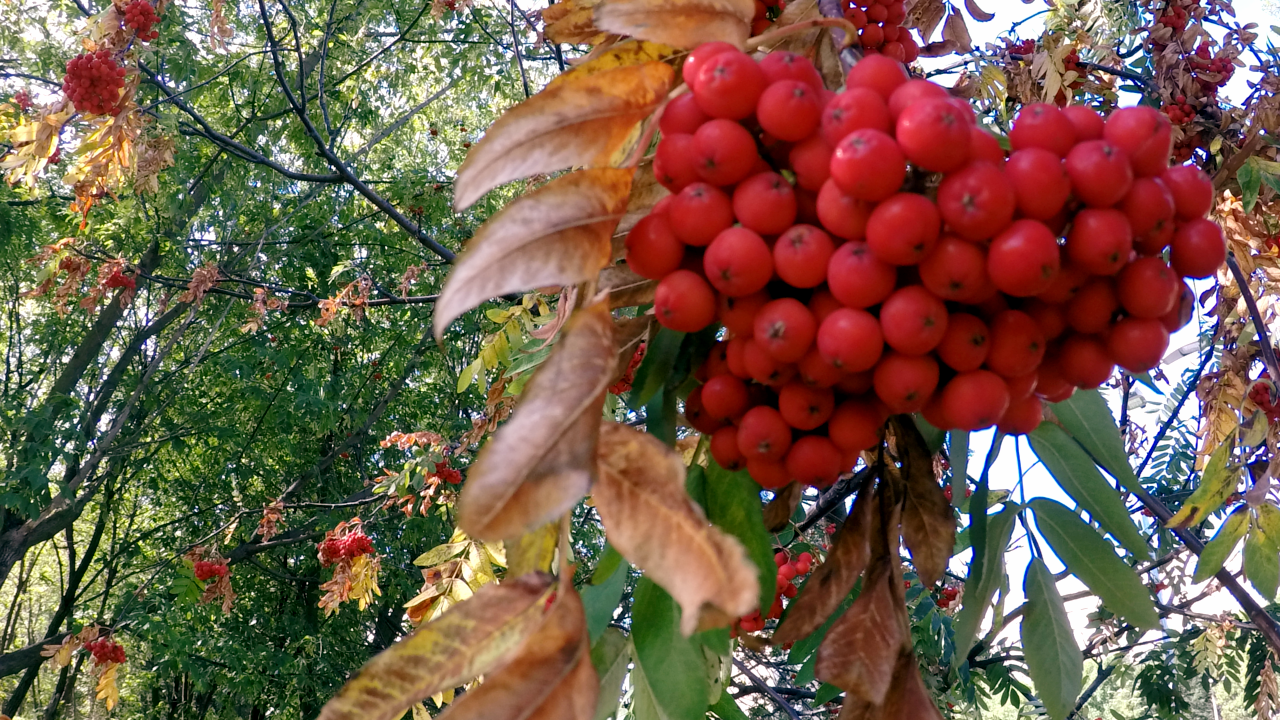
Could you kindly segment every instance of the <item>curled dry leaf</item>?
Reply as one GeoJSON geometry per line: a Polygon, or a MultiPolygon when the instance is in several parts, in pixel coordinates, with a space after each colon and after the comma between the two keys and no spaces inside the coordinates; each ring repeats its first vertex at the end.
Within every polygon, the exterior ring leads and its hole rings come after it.
{"type": "Polygon", "coordinates": [[[794,481],[776,493],[774,498],[763,508],[763,517],[766,530],[772,533],[778,532],[788,524],[803,495],[805,486],[794,481]]]}
{"type": "Polygon", "coordinates": [[[515,537],[552,520],[573,506],[588,490],[595,474],[596,440],[604,393],[614,369],[615,353],[612,321],[607,306],[601,302],[579,310],[569,321],[561,339],[527,385],[515,414],[494,435],[481,451],[470,469],[458,503],[458,525],[470,536],[484,541],[515,537]]]}
{"type": "Polygon", "coordinates": [[[818,651],[815,668],[815,677],[847,691],[851,695],[874,705],[883,705],[894,675],[895,662],[908,638],[899,618],[896,606],[899,602],[892,587],[894,577],[888,557],[879,557],[869,569],[862,592],[851,607],[833,624],[818,651]]]}
{"type": "Polygon", "coordinates": [[[972,51],[972,41],[964,17],[953,4],[943,25],[943,39],[955,42],[957,51],[966,52],[972,51]]]}
{"type": "Polygon", "coordinates": [[[320,712],[319,720],[395,720],[420,699],[460,685],[488,671],[503,660],[535,630],[541,621],[546,597],[552,582],[550,574],[532,573],[503,583],[486,585],[471,598],[453,607],[437,619],[422,626],[369,661],[320,712]]]}
{"type": "MultiPolygon", "coordinates": [[[[440,716],[442,720],[525,720],[546,704],[558,705],[569,698],[556,698],[561,694],[583,693],[584,689],[575,685],[574,680],[585,659],[587,668],[591,666],[584,610],[579,595],[570,587],[560,589],[540,628],[526,638],[503,666],[487,674],[483,684],[464,695],[440,716]]],[[[586,698],[575,700],[589,709],[586,713],[560,715],[561,720],[589,719],[594,711],[598,684],[593,682],[586,698]]]]}
{"type": "Polygon", "coordinates": [[[927,44],[920,49],[919,54],[922,57],[938,57],[947,55],[956,52],[959,47],[954,40],[947,39],[942,41],[932,42],[927,44]]]}
{"type": "Polygon", "coordinates": [[[544,22],[544,36],[554,43],[581,44],[595,44],[602,39],[604,34],[594,26],[593,17],[595,7],[601,0],[561,0],[542,10],[541,14],[544,22]]]}
{"type": "Polygon", "coordinates": [[[739,541],[710,525],[700,508],[689,498],[685,489],[685,467],[679,455],[656,438],[624,425],[606,421],[600,429],[599,458],[599,479],[592,494],[605,528],[608,540],[620,553],[673,597],[682,609],[681,628],[686,637],[698,629],[700,616],[709,609],[711,616],[739,617],[753,610],[759,598],[757,572],[739,541]]]}
{"type": "Polygon", "coordinates": [[[902,535],[922,584],[930,588],[941,578],[954,549],[956,520],[950,504],[936,478],[931,457],[923,439],[913,422],[896,422],[895,435],[902,456],[906,495],[902,515],[902,535]]]}
{"type": "Polygon", "coordinates": [[[608,291],[610,307],[614,309],[639,306],[653,301],[657,282],[638,275],[626,264],[610,265],[602,270],[597,281],[597,286],[600,291],[608,291]]]}
{"type": "Polygon", "coordinates": [[[691,49],[704,42],[723,41],[742,48],[750,34],[750,28],[755,9],[753,0],[606,0],[595,9],[595,25],[605,31],[686,49],[691,49]]]}
{"type": "Polygon", "coordinates": [[[984,10],[978,5],[975,0],[964,0],[965,7],[971,17],[980,22],[988,22],[993,19],[995,15],[984,10]]]}
{"type": "Polygon", "coordinates": [[[850,515],[834,537],[831,550],[825,561],[816,568],[774,634],[775,644],[784,645],[806,637],[825,622],[852,590],[867,565],[870,555],[869,539],[872,533],[879,531],[879,523],[875,508],[878,503],[869,482],[861,492],[850,515]]]}
{"type": "Polygon", "coordinates": [[[916,659],[910,650],[905,650],[899,655],[894,671],[894,678],[886,697],[881,716],[886,720],[942,720],[942,715],[933,701],[922,679],[916,659]]]}
{"type": "Polygon", "coordinates": [[[479,229],[449,275],[435,309],[433,324],[437,340],[453,320],[486,300],[510,292],[539,287],[572,285],[594,278],[610,259],[610,237],[624,210],[631,183],[631,170],[601,168],[569,173],[512,202],[479,229]]]}
{"type": "Polygon", "coordinates": [[[508,181],[576,166],[601,167],[609,165],[615,153],[625,144],[635,125],[649,115],[665,97],[674,76],[672,68],[663,62],[649,62],[579,76],[554,85],[509,110],[488,129],[484,138],[472,148],[459,171],[455,185],[455,208],[460,210],[471,205],[489,190],[508,181]]]}
{"type": "Polygon", "coordinates": [[[905,4],[906,17],[902,25],[906,27],[918,29],[922,40],[927,42],[947,14],[947,4],[942,0],[907,0],[905,4]]]}

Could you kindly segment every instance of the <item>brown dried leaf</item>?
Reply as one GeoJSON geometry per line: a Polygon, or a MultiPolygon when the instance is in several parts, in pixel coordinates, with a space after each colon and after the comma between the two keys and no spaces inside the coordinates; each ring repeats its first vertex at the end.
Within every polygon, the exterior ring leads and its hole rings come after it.
{"type": "Polygon", "coordinates": [[[664,197],[671,193],[656,180],[653,169],[653,157],[649,156],[639,164],[632,182],[631,191],[626,210],[616,229],[616,233],[620,235],[627,233],[664,197]]]}
{"type": "Polygon", "coordinates": [[[606,267],[601,271],[597,283],[599,290],[609,292],[610,307],[614,309],[639,306],[653,301],[657,282],[638,275],[625,263],[606,267]]]}
{"type": "Polygon", "coordinates": [[[534,571],[549,571],[552,566],[558,539],[559,521],[554,521],[527,532],[518,538],[504,543],[508,572],[511,576],[517,576],[534,571]]]}
{"type": "Polygon", "coordinates": [[[527,716],[526,720],[593,720],[599,699],[600,679],[590,657],[590,650],[584,637],[583,650],[580,654],[577,664],[540,706],[527,716]]]}
{"type": "MultiPolygon", "coordinates": [[[[483,684],[464,695],[440,716],[442,720],[525,720],[542,704],[562,691],[561,687],[578,669],[584,657],[590,665],[584,610],[579,595],[570,587],[561,589],[538,630],[528,637],[501,668],[487,674],[483,684]]],[[[592,695],[591,706],[594,711],[595,699],[592,695]]]]}
{"type": "Polygon", "coordinates": [[[610,260],[610,236],[624,210],[631,183],[630,169],[598,168],[569,173],[514,201],[483,225],[469,243],[448,278],[436,306],[433,322],[437,340],[453,320],[486,300],[510,292],[539,287],[572,285],[594,278],[610,260]]]}
{"type": "Polygon", "coordinates": [[[929,43],[920,49],[919,54],[922,57],[938,57],[947,55],[956,52],[959,46],[954,40],[945,40],[929,43]]]}
{"type": "Polygon", "coordinates": [[[880,716],[884,720],[942,720],[942,716],[929,694],[923,682],[917,662],[912,652],[908,650],[901,653],[894,668],[894,677],[880,716]]]}
{"type": "Polygon", "coordinates": [[[975,0],[964,0],[965,7],[971,17],[980,22],[987,22],[993,19],[995,15],[984,10],[978,6],[975,0]]]}
{"type": "Polygon", "coordinates": [[[896,608],[898,600],[891,585],[893,578],[888,557],[881,557],[869,568],[862,592],[852,606],[832,626],[819,648],[815,668],[815,677],[847,691],[851,695],[876,705],[883,704],[892,681],[895,662],[907,637],[896,608]]]}
{"type": "Polygon", "coordinates": [[[852,511],[833,539],[832,548],[825,561],[817,567],[774,634],[775,643],[783,645],[806,637],[825,622],[848,595],[867,566],[871,553],[869,539],[873,532],[879,532],[876,496],[871,489],[871,483],[866,483],[852,511]]]}
{"type": "Polygon", "coordinates": [[[544,36],[554,43],[581,44],[596,44],[604,35],[593,23],[594,8],[601,0],[562,0],[542,10],[541,14],[544,22],[544,36]]]}
{"type": "Polygon", "coordinates": [[[924,441],[913,422],[895,422],[894,435],[902,457],[906,496],[902,513],[902,535],[922,584],[930,588],[942,577],[954,548],[956,523],[953,511],[935,475],[932,460],[924,441]]]}
{"type": "Polygon", "coordinates": [[[592,494],[605,528],[608,540],[622,555],[670,594],[682,608],[681,629],[686,636],[697,630],[705,605],[727,617],[739,617],[751,611],[758,602],[757,572],[738,541],[709,524],[700,507],[690,499],[685,490],[685,467],[679,455],[656,438],[624,425],[606,421],[600,429],[599,479],[592,494]]]}
{"type": "Polygon", "coordinates": [[[775,494],[774,498],[764,507],[763,514],[765,527],[769,532],[774,533],[778,532],[788,524],[804,493],[805,486],[797,482],[793,481],[775,494]]]}
{"type": "Polygon", "coordinates": [[[944,39],[953,41],[956,45],[957,50],[964,52],[972,51],[972,40],[963,16],[953,4],[943,26],[942,35],[944,39]]]}
{"type": "Polygon", "coordinates": [[[595,475],[596,440],[604,393],[613,370],[615,355],[612,321],[606,304],[600,302],[575,312],[551,354],[528,382],[517,410],[479,453],[469,472],[458,502],[458,525],[473,539],[492,540],[515,537],[552,520],[573,506],[588,490],[595,475]]]}
{"type": "Polygon", "coordinates": [[[635,125],[649,115],[665,97],[674,76],[672,68],[663,62],[649,62],[579,76],[571,80],[553,85],[504,113],[487,131],[485,137],[471,149],[459,171],[455,185],[455,208],[460,210],[473,204],[487,191],[508,181],[577,166],[588,167],[606,167],[617,150],[625,144],[635,125]]]}
{"type": "Polygon", "coordinates": [[[905,6],[906,16],[902,25],[904,27],[919,29],[921,37],[926,43],[947,14],[947,4],[942,0],[908,0],[905,6]]]}
{"type": "Polygon", "coordinates": [[[646,342],[654,331],[656,324],[656,318],[651,315],[644,315],[634,318],[621,318],[615,322],[615,339],[617,346],[616,364],[611,379],[611,385],[622,377],[630,366],[640,344],[646,342]]]}
{"type": "Polygon", "coordinates": [[[437,619],[422,626],[369,661],[322,710],[318,720],[394,720],[418,700],[462,684],[488,671],[510,654],[542,621],[544,600],[553,580],[549,575],[537,572],[499,584],[487,584],[471,598],[453,607],[437,619]]]}
{"type": "Polygon", "coordinates": [[[754,15],[754,4],[749,0],[605,0],[595,11],[595,25],[606,31],[690,50],[704,42],[721,41],[742,47],[749,36],[751,23],[754,15]]]}

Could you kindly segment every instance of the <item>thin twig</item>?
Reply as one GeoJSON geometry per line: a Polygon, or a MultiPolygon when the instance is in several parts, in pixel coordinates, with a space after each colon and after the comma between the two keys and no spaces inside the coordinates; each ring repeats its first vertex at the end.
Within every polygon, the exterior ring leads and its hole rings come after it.
{"type": "Polygon", "coordinates": [[[734,664],[740,671],[767,695],[793,720],[800,720],[799,713],[769,685],[751,671],[741,659],[734,657],[734,664]]]}
{"type": "Polygon", "coordinates": [[[1280,382],[1280,367],[1273,347],[1269,338],[1266,324],[1250,288],[1247,277],[1243,272],[1233,254],[1229,252],[1226,259],[1227,264],[1238,285],[1251,317],[1261,350],[1262,356],[1270,377],[1274,382],[1280,382]]]}

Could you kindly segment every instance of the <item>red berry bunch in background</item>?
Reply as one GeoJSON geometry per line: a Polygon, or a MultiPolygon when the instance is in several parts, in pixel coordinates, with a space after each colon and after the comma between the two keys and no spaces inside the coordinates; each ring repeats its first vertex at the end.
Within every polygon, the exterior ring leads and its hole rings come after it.
{"type": "Polygon", "coordinates": [[[1185,30],[1189,19],[1189,14],[1185,8],[1174,6],[1166,8],[1156,19],[1157,24],[1162,25],[1171,29],[1178,35],[1185,30]]]}
{"type": "Polygon", "coordinates": [[[434,475],[449,484],[460,484],[462,481],[462,476],[460,470],[450,467],[448,457],[444,457],[443,459],[435,463],[435,470],[434,475]]]}
{"type": "Polygon", "coordinates": [[[780,488],[794,480],[823,488],[854,467],[860,453],[879,444],[881,427],[891,414],[921,412],[936,428],[976,430],[996,425],[1009,434],[1029,433],[1041,421],[1041,399],[1056,402],[1106,381],[1117,365],[1138,374],[1158,365],[1173,331],[1189,322],[1194,297],[1182,279],[1211,277],[1225,259],[1225,238],[1206,216],[1214,199],[1210,179],[1194,166],[1168,167],[1172,129],[1165,115],[1151,107],[1122,108],[1105,120],[1090,108],[1029,104],[1013,122],[1008,158],[994,137],[976,125],[970,107],[933,83],[909,79],[900,64],[884,55],[868,56],[852,68],[843,92],[828,93],[808,59],[776,52],[757,61],[732,47],[706,44],[691,52],[684,69],[693,92],[672,99],[661,117],[654,169],[658,181],[671,191],[628,233],[627,260],[634,272],[657,281],[654,314],[667,329],[693,333],[718,323],[726,331],[695,375],[703,383],[686,397],[685,418],[710,439],[711,453],[723,468],[744,468],[764,488],[780,488]]]}
{"type": "Polygon", "coordinates": [[[1263,370],[1258,379],[1253,382],[1249,389],[1248,398],[1252,400],[1271,422],[1280,421],[1280,404],[1272,401],[1272,396],[1276,388],[1267,371],[1263,370]]]}
{"type": "Polygon", "coordinates": [[[1005,40],[1008,51],[1012,54],[1026,56],[1030,56],[1034,54],[1036,45],[1035,41],[1031,39],[1026,39],[1016,43],[1011,42],[1009,39],[1005,40]]]}
{"type": "Polygon", "coordinates": [[[67,63],[62,90],[78,110],[91,115],[111,115],[119,111],[120,93],[124,86],[125,69],[118,66],[108,50],[100,50],[96,52],[78,55],[67,63]]]}
{"type": "Polygon", "coordinates": [[[133,0],[124,7],[124,20],[126,27],[135,31],[137,39],[144,42],[156,39],[159,33],[153,27],[159,20],[157,13],[148,0],[133,0]]]}
{"type": "Polygon", "coordinates": [[[745,632],[759,632],[764,630],[766,619],[779,619],[784,608],[782,598],[794,598],[799,592],[794,580],[809,574],[813,568],[813,559],[810,553],[802,552],[793,561],[785,551],[778,551],[774,557],[778,570],[774,601],[767,613],[763,615],[758,610],[749,615],[740,618],[735,629],[745,632]]]}
{"type": "Polygon", "coordinates": [[[1173,98],[1173,102],[1165,105],[1162,110],[1168,117],[1171,123],[1178,125],[1182,125],[1191,121],[1196,115],[1195,109],[1189,104],[1186,95],[1178,95],[1173,98]]]}
{"type": "Polygon", "coordinates": [[[959,589],[955,587],[945,587],[940,590],[939,596],[934,600],[939,608],[946,609],[950,606],[955,603],[959,595],[959,589]]]}
{"type": "Polygon", "coordinates": [[[608,391],[616,395],[630,390],[634,381],[635,372],[641,363],[643,359],[646,348],[646,343],[640,343],[635,352],[630,360],[627,368],[622,375],[614,384],[609,387],[608,391]]]}
{"type": "Polygon", "coordinates": [[[15,104],[19,107],[21,111],[25,112],[31,109],[33,105],[33,102],[29,91],[25,89],[21,89],[14,94],[13,99],[15,104]]]}
{"type": "Polygon", "coordinates": [[[194,563],[194,573],[197,579],[203,582],[220,577],[227,576],[229,569],[226,560],[211,561],[199,560],[194,563]]]}
{"type": "Polygon", "coordinates": [[[755,0],[754,4],[755,8],[751,32],[752,36],[761,34],[769,30],[777,16],[785,6],[785,0],[755,0]]]}
{"type": "Polygon", "coordinates": [[[1188,63],[1194,74],[1197,85],[1210,97],[1215,97],[1219,89],[1229,82],[1235,71],[1235,66],[1230,58],[1222,56],[1214,57],[1207,42],[1201,42],[1194,54],[1188,57],[1188,63]]]}
{"type": "Polygon", "coordinates": [[[126,654],[123,647],[110,638],[104,637],[88,642],[83,646],[90,652],[96,664],[103,665],[110,663],[124,663],[126,659],[126,654]]]}
{"type": "Polygon", "coordinates": [[[319,557],[322,567],[328,567],[343,559],[353,559],[373,552],[372,540],[361,530],[357,530],[338,537],[329,537],[318,544],[319,557]]]}
{"type": "MultiPolygon", "coordinates": [[[[953,497],[953,491],[951,485],[947,484],[943,489],[943,493],[947,501],[950,502],[953,497]]],[[[966,499],[972,495],[972,490],[966,486],[965,493],[966,499]]]]}
{"type": "Polygon", "coordinates": [[[903,0],[847,0],[843,16],[859,30],[859,40],[865,54],[881,53],[900,62],[909,63],[915,61],[919,53],[919,47],[911,36],[909,30],[901,25],[907,15],[903,0]]]}

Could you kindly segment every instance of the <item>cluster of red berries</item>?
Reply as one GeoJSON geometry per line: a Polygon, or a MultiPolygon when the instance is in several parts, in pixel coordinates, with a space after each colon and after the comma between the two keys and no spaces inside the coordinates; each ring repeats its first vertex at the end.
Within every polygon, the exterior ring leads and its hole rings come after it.
{"type": "Polygon", "coordinates": [[[955,587],[943,587],[935,601],[936,605],[942,609],[946,609],[958,599],[959,593],[959,589],[955,587]]]}
{"type": "Polygon", "coordinates": [[[371,540],[361,529],[343,536],[327,538],[318,544],[319,556],[322,567],[329,567],[344,558],[353,559],[370,553],[374,550],[371,540]]]}
{"type": "Polygon", "coordinates": [[[25,89],[21,89],[15,93],[13,97],[14,103],[18,106],[21,111],[25,112],[31,109],[33,102],[29,91],[25,89]]]}
{"type": "Polygon", "coordinates": [[[740,618],[735,628],[735,636],[738,629],[744,632],[759,632],[764,630],[766,619],[779,619],[783,610],[782,597],[793,598],[798,594],[798,589],[794,582],[795,578],[806,576],[813,568],[813,559],[810,553],[802,552],[793,561],[786,551],[778,551],[773,558],[778,569],[776,580],[775,598],[768,612],[763,615],[757,610],[746,616],[740,618]]]}
{"type": "Polygon", "coordinates": [[[226,560],[212,561],[201,560],[194,563],[194,573],[196,578],[202,582],[225,576],[230,572],[226,560]]]}
{"type": "MultiPolygon", "coordinates": [[[[950,502],[953,497],[953,492],[950,483],[943,488],[943,493],[947,501],[950,502]]],[[[971,497],[972,491],[970,488],[966,487],[965,492],[965,498],[971,497]]]]}
{"type": "Polygon", "coordinates": [[[1275,383],[1270,379],[1268,371],[1264,370],[1259,377],[1249,388],[1248,396],[1266,416],[1272,422],[1280,421],[1280,405],[1272,401],[1272,394],[1276,388],[1275,383]]]}
{"type": "Polygon", "coordinates": [[[934,427],[976,430],[997,424],[1011,435],[1030,432],[1041,421],[1041,398],[1054,402],[1107,381],[1116,365],[1138,374],[1159,364],[1171,333],[1189,321],[1194,298],[1180,277],[1208,278],[1225,259],[1225,241],[1218,226],[1204,218],[1212,203],[1212,183],[1196,167],[1168,167],[1171,128],[1165,116],[1149,106],[1119,110],[1107,121],[1086,106],[1028,105],[1013,123],[1008,159],[995,138],[977,126],[969,106],[930,81],[909,80],[901,65],[886,56],[868,56],[852,68],[845,91],[828,94],[808,60],[788,53],[769,54],[758,63],[735,48],[704,45],[692,51],[685,66],[694,92],[674,99],[663,112],[654,169],[659,182],[677,194],[660,201],[626,238],[627,261],[639,275],[659,280],[653,307],[660,324],[679,332],[696,332],[718,321],[728,331],[695,375],[705,382],[686,399],[685,416],[696,430],[711,435],[711,453],[724,468],[746,468],[762,487],[778,488],[793,480],[826,487],[878,441],[888,415],[921,411],[934,427]]]}
{"type": "Polygon", "coordinates": [[[1186,9],[1174,6],[1168,7],[1156,19],[1157,24],[1170,28],[1177,34],[1181,33],[1185,30],[1189,20],[1189,14],[1186,9]]]}
{"type": "Polygon", "coordinates": [[[136,289],[136,282],[134,278],[128,275],[123,274],[119,269],[115,269],[112,273],[103,283],[104,287],[109,288],[123,288],[136,289]]]}
{"type": "Polygon", "coordinates": [[[769,29],[773,25],[771,15],[776,16],[785,6],[784,0],[755,0],[754,5],[755,7],[751,33],[753,36],[761,34],[769,29]]]}
{"type": "Polygon", "coordinates": [[[110,638],[104,637],[85,643],[84,648],[90,652],[95,662],[100,665],[111,663],[124,663],[126,659],[126,654],[122,646],[110,638]]]}
{"type": "Polygon", "coordinates": [[[160,20],[153,6],[146,0],[133,0],[124,7],[124,15],[125,25],[135,31],[137,39],[144,42],[156,39],[159,33],[152,28],[160,20]]]}
{"type": "Polygon", "coordinates": [[[626,392],[630,390],[634,381],[635,372],[641,363],[643,359],[646,347],[646,343],[640,343],[628,364],[627,368],[619,379],[614,384],[609,387],[608,391],[616,395],[626,392]]]}
{"type": "Polygon", "coordinates": [[[1195,109],[1189,104],[1185,95],[1178,95],[1173,98],[1173,102],[1165,105],[1162,110],[1168,117],[1171,123],[1178,125],[1182,125],[1191,121],[1196,115],[1195,109]]]}
{"type": "Polygon", "coordinates": [[[1213,57],[1207,42],[1201,42],[1194,54],[1188,57],[1189,64],[1193,72],[1197,85],[1210,97],[1216,96],[1218,90],[1229,82],[1235,72],[1235,65],[1231,60],[1225,57],[1213,57]]]}
{"type": "Polygon", "coordinates": [[[120,93],[124,86],[126,69],[119,67],[109,51],[100,50],[93,53],[86,53],[76,56],[66,64],[66,72],[62,88],[64,93],[79,111],[93,115],[110,115],[119,111],[120,93]]]}
{"type": "Polygon", "coordinates": [[[1011,54],[1024,56],[1025,60],[1030,61],[1030,56],[1034,54],[1036,43],[1033,39],[1026,39],[1016,43],[1011,42],[1005,39],[1007,49],[1011,54]]]}
{"type": "Polygon", "coordinates": [[[859,40],[865,54],[881,53],[899,62],[909,63],[915,61],[919,54],[919,47],[911,36],[909,29],[900,25],[907,17],[903,0],[848,0],[843,16],[859,30],[859,40]]]}
{"type": "MultiPolygon", "coordinates": [[[[449,467],[449,459],[446,457],[435,463],[435,470],[434,475],[449,484],[457,485],[461,483],[463,478],[459,469],[449,467]]],[[[372,550],[372,546],[369,545],[367,552],[372,550]]]]}

